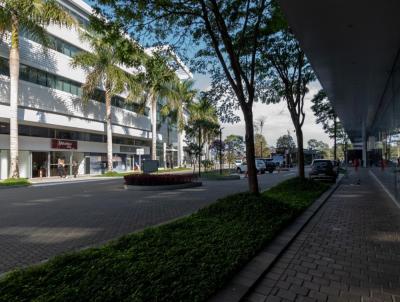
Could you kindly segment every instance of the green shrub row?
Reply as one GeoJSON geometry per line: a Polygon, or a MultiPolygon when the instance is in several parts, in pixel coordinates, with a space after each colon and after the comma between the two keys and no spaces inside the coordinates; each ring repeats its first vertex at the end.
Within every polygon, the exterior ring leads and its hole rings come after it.
{"type": "Polygon", "coordinates": [[[57,257],[46,263],[10,273],[0,281],[0,301],[144,301],[148,302],[153,301],[204,301],[227,282],[234,273],[248,261],[264,246],[290,221],[327,189],[328,185],[310,181],[301,182],[297,179],[291,179],[258,196],[245,193],[228,196],[188,217],[161,226],[149,228],[143,231],[127,235],[100,248],[93,248],[57,257]]]}
{"type": "Polygon", "coordinates": [[[31,184],[28,179],[24,178],[19,178],[13,179],[15,178],[11,178],[0,181],[0,186],[28,186],[31,184]]]}

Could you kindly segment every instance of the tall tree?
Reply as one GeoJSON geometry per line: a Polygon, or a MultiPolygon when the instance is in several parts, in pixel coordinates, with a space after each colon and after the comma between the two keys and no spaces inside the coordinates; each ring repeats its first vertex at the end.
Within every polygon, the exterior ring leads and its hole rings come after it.
{"type": "Polygon", "coordinates": [[[296,148],[296,145],[294,141],[292,136],[290,134],[286,134],[281,136],[277,139],[276,148],[282,151],[288,150],[292,150],[296,148]]]}
{"type": "Polygon", "coordinates": [[[256,157],[267,157],[270,155],[270,151],[267,145],[267,143],[265,137],[261,134],[257,133],[255,136],[255,152],[256,157]]]}
{"type": "Polygon", "coordinates": [[[219,124],[218,117],[215,106],[211,103],[209,99],[203,95],[201,99],[197,102],[190,103],[188,107],[189,113],[189,119],[185,129],[186,134],[188,143],[195,152],[198,158],[199,173],[200,175],[201,156],[204,149],[205,144],[210,142],[218,136],[220,126],[219,124]],[[197,140],[197,144],[193,142],[197,140]]]}
{"type": "MultiPolygon", "coordinates": [[[[126,101],[133,101],[137,99],[139,94],[140,89],[138,79],[124,70],[120,66],[126,63],[120,53],[121,47],[127,43],[126,39],[121,36],[114,36],[112,43],[107,36],[94,32],[87,32],[82,34],[82,40],[86,41],[91,45],[92,52],[78,52],[72,59],[71,64],[74,68],[81,67],[87,72],[85,82],[82,86],[82,97],[83,101],[87,101],[92,97],[104,92],[105,110],[107,145],[107,169],[110,173],[113,169],[112,134],[112,98],[124,92],[129,92],[126,101]],[[104,87],[104,91],[100,91],[99,86],[104,87]]],[[[143,53],[139,46],[131,43],[132,47],[130,51],[135,53],[140,57],[143,53]]]]}
{"type": "Polygon", "coordinates": [[[55,0],[2,0],[0,6],[0,32],[2,36],[6,35],[10,37],[10,51],[9,56],[10,78],[10,168],[9,177],[14,178],[19,178],[19,170],[18,155],[19,151],[18,136],[18,99],[19,77],[20,60],[19,37],[22,30],[28,32],[32,35],[45,46],[49,44],[49,40],[46,31],[46,26],[53,24],[69,27],[77,23],[55,0]]]}
{"type": "Polygon", "coordinates": [[[182,165],[181,161],[182,153],[181,136],[185,126],[184,113],[185,108],[192,102],[197,93],[197,90],[193,88],[194,82],[191,80],[180,81],[177,77],[176,82],[173,86],[171,96],[165,104],[160,111],[163,116],[168,116],[175,125],[176,123],[178,130],[178,166],[182,165]]]}
{"type": "Polygon", "coordinates": [[[176,99],[176,89],[177,77],[173,68],[168,65],[167,57],[155,51],[152,55],[148,56],[144,63],[145,71],[142,75],[141,84],[144,90],[145,102],[149,102],[151,106],[152,134],[152,143],[151,158],[156,161],[157,153],[157,118],[158,110],[157,106],[159,101],[163,100],[167,103],[176,99]]]}
{"type": "Polygon", "coordinates": [[[338,159],[337,158],[337,147],[338,141],[344,144],[347,138],[346,133],[339,120],[324,90],[320,90],[311,100],[313,104],[311,108],[316,116],[316,121],[318,124],[322,124],[324,131],[328,134],[330,138],[334,140],[334,160],[338,159]]]}
{"type": "Polygon", "coordinates": [[[228,151],[228,153],[234,154],[235,157],[242,157],[244,153],[245,149],[245,143],[243,137],[238,135],[232,134],[226,137],[224,141],[226,147],[228,151]]]}
{"type": "Polygon", "coordinates": [[[267,102],[276,103],[282,100],[285,101],[293,123],[296,132],[298,159],[298,173],[301,180],[305,178],[304,164],[303,133],[302,128],[305,119],[304,104],[305,95],[308,91],[308,86],[315,78],[314,73],[298,42],[288,28],[285,27],[274,35],[267,36],[264,45],[266,50],[264,54],[267,63],[272,68],[267,68],[268,86],[270,89],[268,96],[267,102]]]}
{"type": "Polygon", "coordinates": [[[264,77],[258,68],[258,60],[261,54],[260,40],[268,32],[268,28],[273,28],[274,15],[270,10],[270,0],[202,0],[196,1],[166,0],[140,0],[136,1],[120,0],[99,0],[100,4],[108,5],[102,12],[111,18],[117,19],[124,24],[127,30],[133,34],[138,41],[143,37],[148,41],[149,33],[160,44],[167,42],[180,49],[182,53],[197,53],[192,61],[195,71],[210,72],[213,76],[213,86],[215,94],[226,104],[230,103],[242,110],[246,129],[245,139],[246,143],[246,154],[248,166],[248,179],[250,191],[258,194],[259,190],[256,172],[254,152],[253,103],[264,96],[264,86],[260,82],[260,77],[264,77]]]}

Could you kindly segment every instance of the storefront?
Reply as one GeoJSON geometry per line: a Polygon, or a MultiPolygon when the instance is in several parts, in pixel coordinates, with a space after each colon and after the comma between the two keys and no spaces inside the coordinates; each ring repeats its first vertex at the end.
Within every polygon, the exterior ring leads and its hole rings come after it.
{"type": "MultiPolygon", "coordinates": [[[[57,167],[60,159],[64,164],[64,171],[65,175],[73,175],[73,162],[77,164],[78,175],[98,175],[107,172],[107,155],[104,151],[106,150],[106,143],[82,141],[63,139],[28,137],[20,136],[19,167],[21,177],[31,178],[59,176],[59,171],[57,167]]],[[[129,146],[117,144],[113,144],[113,171],[122,172],[134,170],[139,161],[136,151],[139,148],[144,149],[146,155],[150,154],[150,146],[129,146]]],[[[0,178],[4,179],[8,177],[9,169],[9,152],[7,149],[9,142],[9,135],[0,135],[0,178]]]]}

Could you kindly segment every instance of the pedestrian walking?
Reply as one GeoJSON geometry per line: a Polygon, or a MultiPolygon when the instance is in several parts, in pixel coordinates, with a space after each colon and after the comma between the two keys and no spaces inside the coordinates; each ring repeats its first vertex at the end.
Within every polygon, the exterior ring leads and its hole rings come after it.
{"type": "Polygon", "coordinates": [[[72,171],[74,178],[76,178],[78,173],[78,167],[79,167],[77,162],[74,160],[72,163],[72,171]]]}
{"type": "Polygon", "coordinates": [[[58,176],[59,174],[60,178],[63,178],[64,176],[65,171],[64,169],[64,165],[65,165],[62,159],[60,158],[58,158],[57,163],[57,168],[58,176]]]}

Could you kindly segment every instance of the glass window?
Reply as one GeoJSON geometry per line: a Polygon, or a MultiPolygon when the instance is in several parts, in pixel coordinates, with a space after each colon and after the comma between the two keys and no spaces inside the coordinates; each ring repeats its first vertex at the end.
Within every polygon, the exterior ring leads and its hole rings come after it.
{"type": "Polygon", "coordinates": [[[46,76],[46,72],[42,71],[38,71],[38,82],[36,82],[40,85],[46,86],[47,84],[46,76]]]}
{"type": "Polygon", "coordinates": [[[37,76],[37,70],[29,67],[28,66],[27,71],[29,75],[29,81],[33,83],[38,83],[37,76]]]}
{"type": "Polygon", "coordinates": [[[58,90],[63,90],[63,80],[59,78],[55,77],[56,83],[55,82],[56,86],[55,88],[58,90]]]}
{"type": "Polygon", "coordinates": [[[75,84],[71,83],[71,94],[76,95],[78,95],[78,86],[75,84]]]}
{"type": "Polygon", "coordinates": [[[4,75],[9,76],[9,71],[8,60],[4,58],[0,58],[0,74],[4,75]]]}
{"type": "Polygon", "coordinates": [[[55,76],[51,74],[47,74],[47,86],[51,88],[56,88],[56,78],[55,76]]]}
{"type": "Polygon", "coordinates": [[[24,65],[20,65],[20,79],[25,81],[29,81],[29,70],[28,66],[24,65]]]}
{"type": "Polygon", "coordinates": [[[69,92],[70,94],[71,89],[71,85],[69,81],[64,80],[63,83],[63,88],[62,90],[66,92],[69,92]]]}

